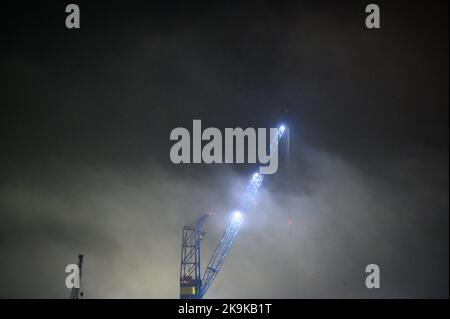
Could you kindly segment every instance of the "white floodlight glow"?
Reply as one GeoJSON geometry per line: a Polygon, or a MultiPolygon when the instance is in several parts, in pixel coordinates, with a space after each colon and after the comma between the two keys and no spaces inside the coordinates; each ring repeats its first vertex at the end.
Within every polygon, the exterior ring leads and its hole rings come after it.
{"type": "Polygon", "coordinates": [[[241,212],[240,211],[236,211],[233,213],[232,220],[234,222],[240,222],[242,220],[243,216],[241,212]]]}
{"type": "Polygon", "coordinates": [[[285,128],[284,124],[283,126],[282,124],[279,128],[279,129],[281,132],[282,134],[284,132],[285,128]]]}

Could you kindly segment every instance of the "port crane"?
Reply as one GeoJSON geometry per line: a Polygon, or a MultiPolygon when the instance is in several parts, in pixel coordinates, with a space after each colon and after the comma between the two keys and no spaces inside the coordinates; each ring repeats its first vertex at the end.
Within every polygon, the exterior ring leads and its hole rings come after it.
{"type": "MultiPolygon", "coordinates": [[[[251,176],[250,180],[240,204],[238,210],[234,211],[230,222],[223,234],[205,270],[203,277],[201,277],[200,250],[200,242],[204,237],[203,226],[211,213],[204,214],[193,223],[183,227],[181,257],[180,282],[180,299],[201,299],[206,293],[223,265],[224,261],[241,226],[244,218],[251,207],[265,176],[256,172],[251,176]]],[[[271,140],[269,157],[273,156],[278,150],[278,144],[285,130],[284,125],[278,128],[276,136],[271,140]]]]}

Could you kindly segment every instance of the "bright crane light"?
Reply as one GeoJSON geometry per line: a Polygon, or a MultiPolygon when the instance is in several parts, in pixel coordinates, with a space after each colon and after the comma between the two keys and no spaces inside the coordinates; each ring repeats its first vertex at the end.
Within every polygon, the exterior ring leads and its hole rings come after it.
{"type": "Polygon", "coordinates": [[[241,221],[243,216],[241,212],[240,211],[236,211],[233,213],[232,220],[235,224],[236,223],[241,221]]]}
{"type": "Polygon", "coordinates": [[[285,128],[284,124],[283,126],[282,124],[279,128],[279,129],[281,132],[282,134],[284,132],[285,128]]]}

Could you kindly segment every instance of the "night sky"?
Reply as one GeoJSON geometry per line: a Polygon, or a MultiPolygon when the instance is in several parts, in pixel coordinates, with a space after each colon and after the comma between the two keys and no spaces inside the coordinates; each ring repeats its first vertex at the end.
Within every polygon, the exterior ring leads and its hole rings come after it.
{"type": "Polygon", "coordinates": [[[276,127],[284,122],[289,128],[289,148],[286,138],[281,142],[278,172],[266,178],[254,208],[250,211],[222,269],[206,296],[215,298],[449,298],[449,126],[448,1],[375,1],[381,8],[381,30],[365,28],[365,6],[372,1],[244,1],[240,2],[166,1],[75,1],[81,8],[81,30],[65,28],[65,1],[45,1],[14,4],[5,1],[1,3],[0,122],[0,298],[68,298],[70,292],[65,286],[65,265],[76,262],[78,253],[84,253],[83,288],[86,298],[178,298],[181,228],[209,210],[215,211],[207,224],[202,259],[206,263],[257,164],[174,165],[169,158],[171,129],[181,126],[192,130],[192,119],[201,119],[203,127],[276,127]],[[365,288],[366,264],[377,263],[381,270],[381,289],[365,288]],[[291,239],[288,235],[288,218],[293,220],[291,239]]]}

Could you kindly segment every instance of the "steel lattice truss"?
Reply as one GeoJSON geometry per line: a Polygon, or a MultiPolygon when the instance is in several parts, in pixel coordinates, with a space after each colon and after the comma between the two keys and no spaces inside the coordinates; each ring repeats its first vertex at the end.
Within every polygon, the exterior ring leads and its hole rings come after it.
{"type": "MultiPolygon", "coordinates": [[[[206,268],[200,288],[200,295],[202,296],[205,294],[220,270],[236,236],[240,228],[244,218],[254,201],[259,188],[265,176],[258,173],[254,173],[247,187],[244,197],[240,204],[240,215],[232,219],[229,225],[225,230],[221,239],[217,247],[214,252],[212,257],[206,268]]],[[[284,127],[281,127],[272,141],[270,147],[269,158],[278,150],[278,144],[284,132],[284,127]]]]}

